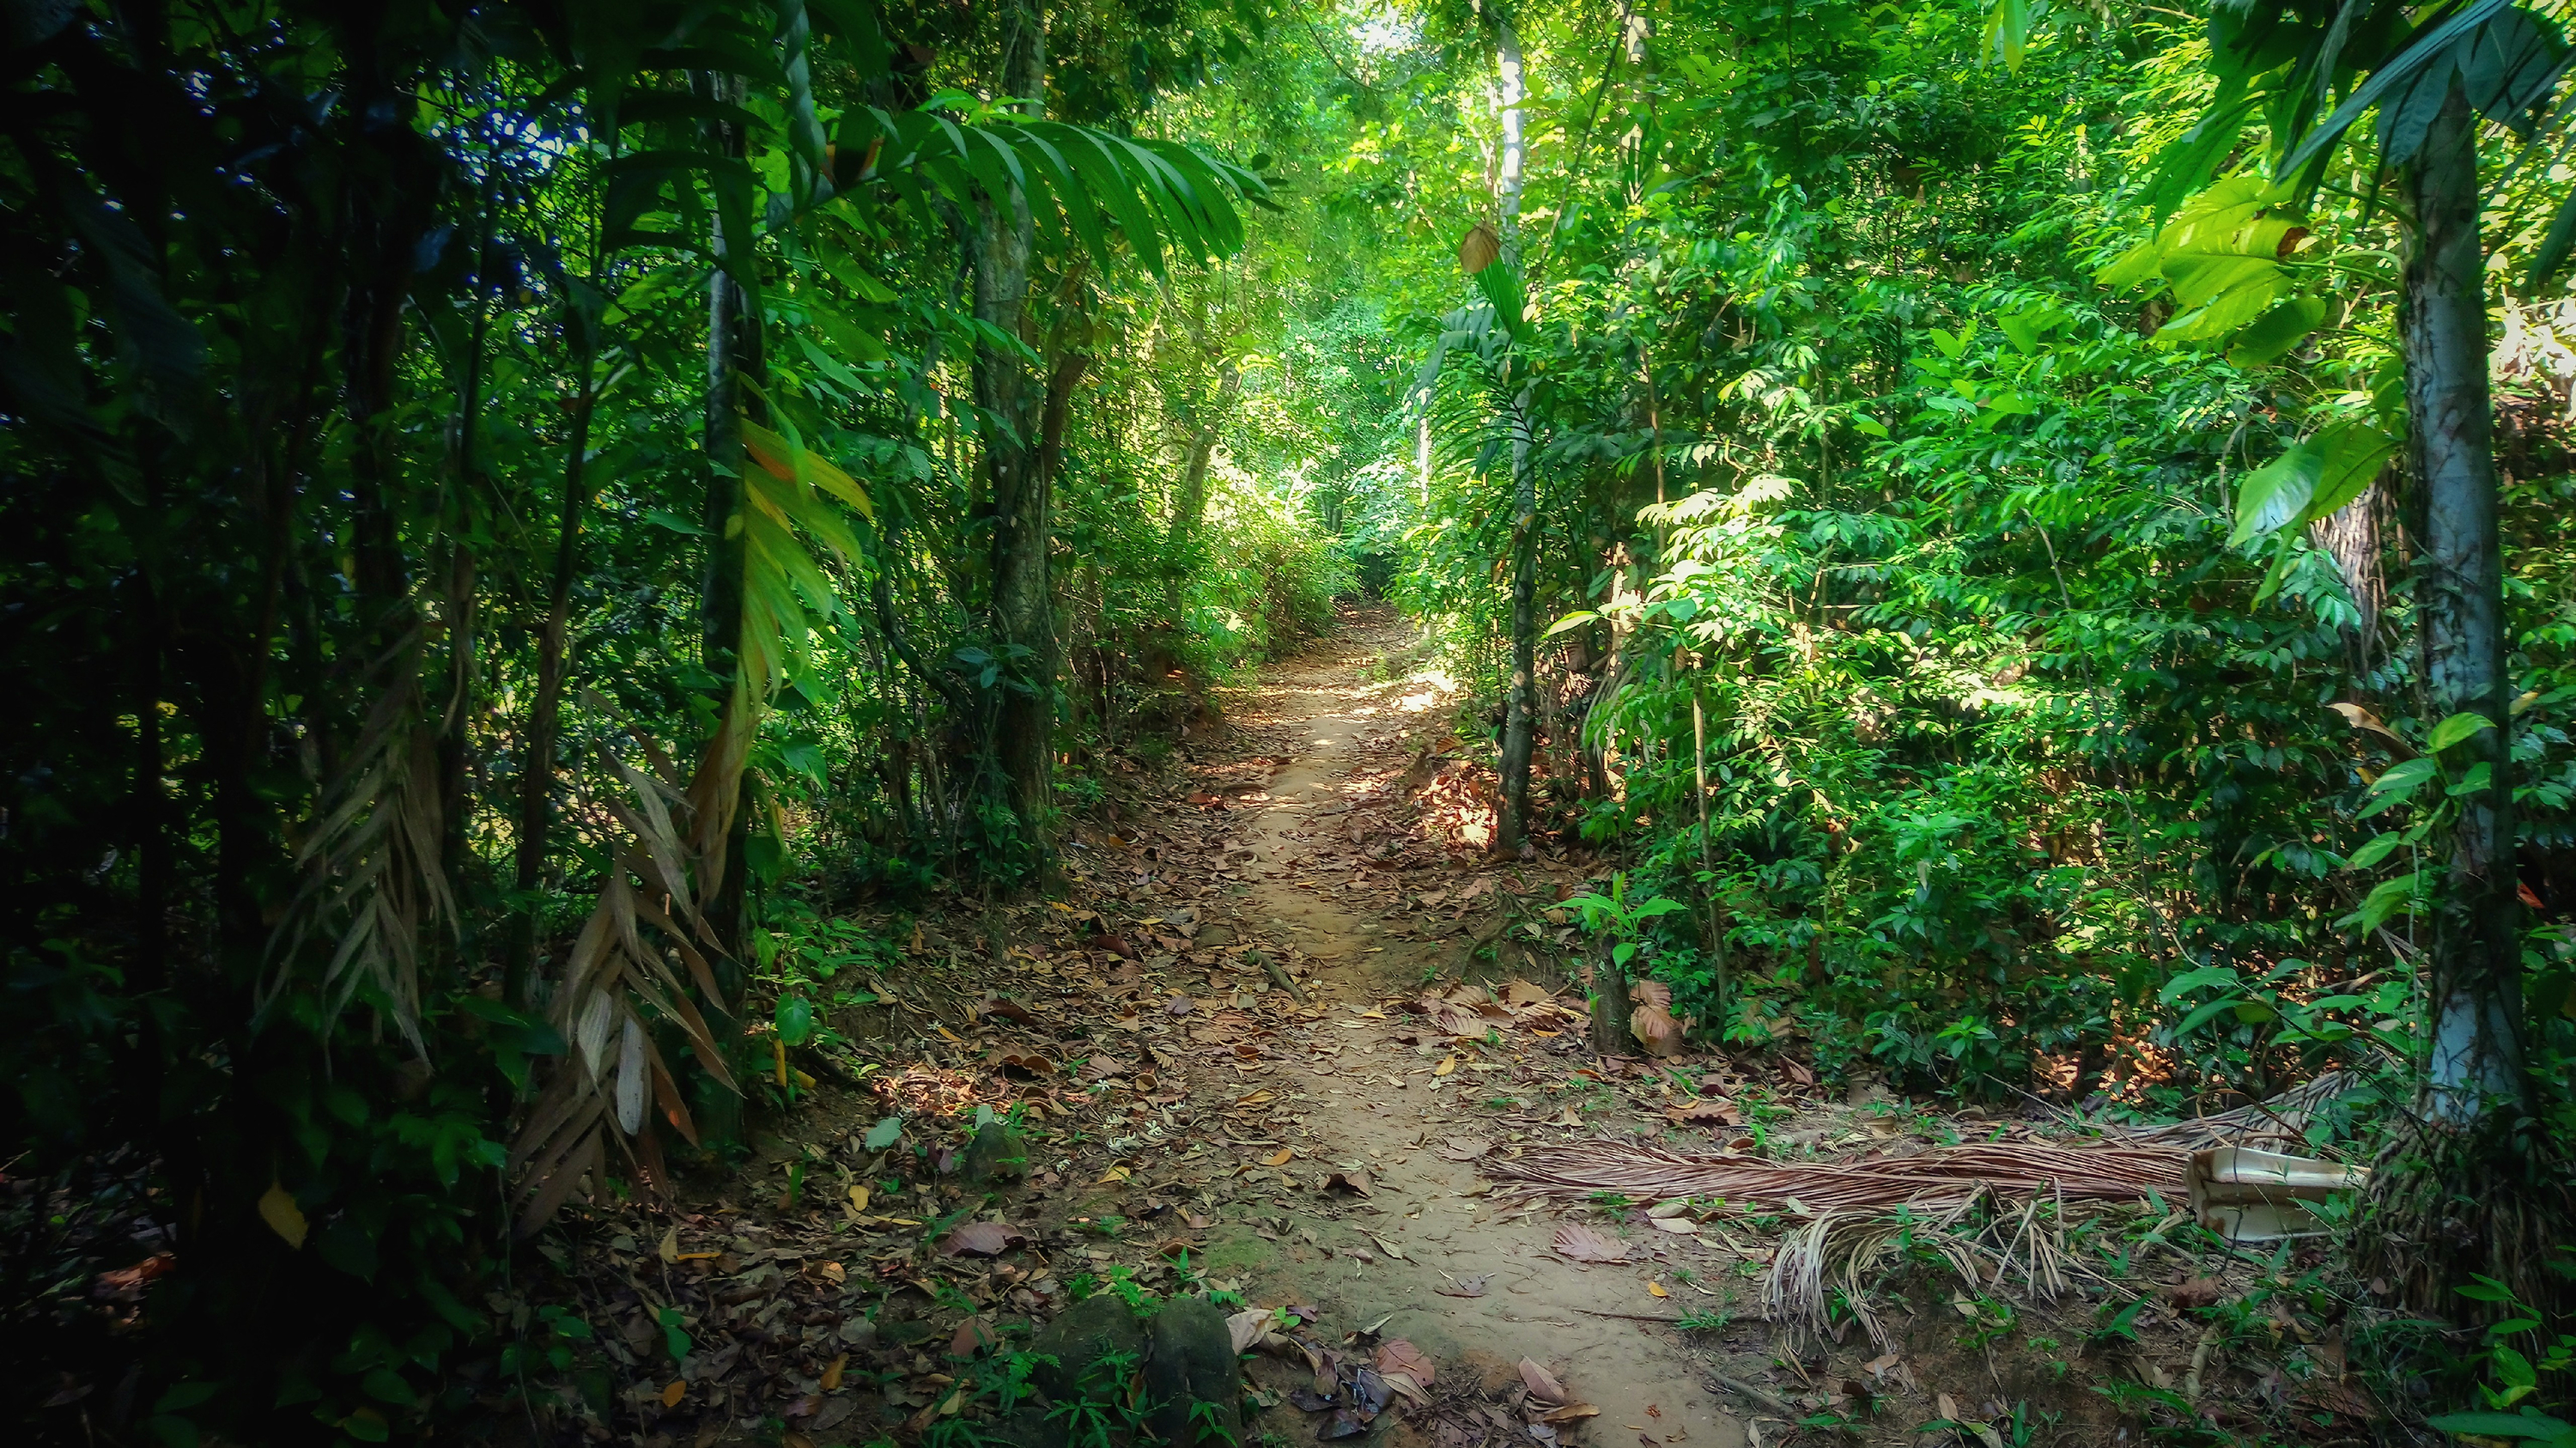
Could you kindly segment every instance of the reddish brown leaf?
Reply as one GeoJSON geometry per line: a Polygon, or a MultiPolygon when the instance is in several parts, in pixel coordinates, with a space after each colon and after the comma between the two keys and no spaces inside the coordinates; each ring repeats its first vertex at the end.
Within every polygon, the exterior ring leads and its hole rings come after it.
{"type": "Polygon", "coordinates": [[[1679,1055],[1683,1049],[1682,1028],[1661,1005],[1647,1004],[1632,1012],[1630,1026],[1641,1047],[1650,1057],[1667,1058],[1679,1055]]]}
{"type": "Polygon", "coordinates": [[[1323,1189],[1328,1192],[1339,1189],[1353,1192],[1363,1197],[1373,1196],[1374,1185],[1366,1171],[1357,1167],[1330,1172],[1326,1178],[1323,1189]]]}
{"type": "Polygon", "coordinates": [[[1372,1363],[1381,1375],[1408,1373],[1416,1383],[1426,1387],[1434,1380],[1435,1368],[1430,1358],[1408,1340],[1396,1339],[1379,1344],[1372,1363]]]}
{"type": "Polygon", "coordinates": [[[1546,1367],[1525,1356],[1518,1364],[1518,1372],[1531,1397],[1543,1404],[1552,1407],[1564,1404],[1567,1396],[1564,1388],[1546,1367]]]}
{"type": "Polygon", "coordinates": [[[1024,1232],[1001,1223],[985,1222],[969,1222],[952,1229],[939,1243],[939,1251],[946,1256],[966,1255],[995,1256],[1028,1239],[1024,1232]]]}
{"type": "Polygon", "coordinates": [[[1613,1263],[1628,1260],[1628,1246],[1587,1225],[1576,1223],[1568,1223],[1558,1228],[1552,1243],[1555,1252],[1576,1261],[1594,1263],[1613,1263]]]}
{"type": "Polygon", "coordinates": [[[970,1357],[982,1350],[993,1346],[997,1340],[990,1326],[979,1315],[969,1317],[959,1324],[950,1341],[948,1351],[951,1357],[970,1357]]]}

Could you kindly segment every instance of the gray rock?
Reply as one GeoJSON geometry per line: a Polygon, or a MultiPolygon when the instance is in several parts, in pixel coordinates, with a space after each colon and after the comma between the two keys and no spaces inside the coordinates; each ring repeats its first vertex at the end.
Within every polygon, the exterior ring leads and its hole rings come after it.
{"type": "Polygon", "coordinates": [[[1018,1133],[996,1120],[985,1125],[975,1133],[962,1159],[962,1168],[967,1180],[978,1185],[990,1185],[1004,1181],[1021,1179],[1027,1175],[1029,1158],[1025,1145],[1018,1133]]]}
{"type": "Polygon", "coordinates": [[[1102,1293],[1072,1307],[1037,1334],[1028,1351],[1038,1361],[1029,1381],[1031,1393],[998,1427],[993,1437],[1016,1448],[1069,1448],[1073,1415],[1056,1413],[1056,1404],[1089,1400],[1111,1421],[1124,1419],[1123,1396],[1127,1372],[1147,1350],[1146,1328],[1120,1298],[1102,1293]]]}
{"type": "Polygon", "coordinates": [[[1242,1443],[1240,1366],[1224,1314],[1203,1299],[1185,1298],[1167,1303],[1151,1320],[1144,1380],[1149,1426],[1156,1440],[1183,1448],[1231,1448],[1242,1443]]]}
{"type": "Polygon", "coordinates": [[[1029,1350],[1033,1356],[1055,1360],[1040,1364],[1030,1381],[1054,1399],[1091,1395],[1105,1401],[1119,1395],[1119,1375],[1101,1367],[1105,1359],[1124,1358],[1131,1367],[1147,1350],[1147,1331],[1124,1301],[1104,1292],[1073,1306],[1036,1335],[1029,1350]]]}

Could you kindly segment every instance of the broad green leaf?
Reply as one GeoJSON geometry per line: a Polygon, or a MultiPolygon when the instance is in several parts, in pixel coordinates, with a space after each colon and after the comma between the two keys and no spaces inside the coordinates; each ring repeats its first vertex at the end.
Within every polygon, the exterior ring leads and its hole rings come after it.
{"type": "Polygon", "coordinates": [[[2481,731],[2493,728],[2493,722],[2474,712],[2462,712],[2450,715],[2436,724],[2427,737],[2426,748],[2428,753],[2437,754],[2481,731]]]}
{"type": "Polygon", "coordinates": [[[1578,610],[1563,617],[1550,627],[1542,637],[1552,637],[1596,620],[1600,615],[1594,610],[1578,610]]]}
{"type": "Polygon", "coordinates": [[[2345,869],[2366,869],[2378,864],[2406,842],[2402,833],[2388,832],[2375,837],[2356,849],[2345,865],[2345,869]]]}
{"type": "Polygon", "coordinates": [[[2274,461],[2243,477],[2236,500],[2237,525],[2228,539],[2230,546],[2239,546],[2254,538],[2272,532],[2295,519],[2308,505],[2325,465],[2324,453],[2314,443],[2304,442],[2294,444],[2274,461]]]}
{"type": "Polygon", "coordinates": [[[2224,966],[2205,966],[2184,973],[2167,982],[2158,993],[2164,1003],[2171,1003],[2193,990],[2210,985],[2235,986],[2240,978],[2236,968],[2224,966]]]}
{"type": "Polygon", "coordinates": [[[2426,1419],[2427,1425],[2444,1432],[2487,1437],[2532,1439],[2546,1441],[2576,1437],[2576,1426],[2554,1417],[2527,1409],[2519,1415],[2496,1412],[2467,1412],[2433,1416],[2426,1419]]]}
{"type": "Polygon", "coordinates": [[[2423,872],[2415,872],[2380,883],[2365,899],[2357,915],[2360,932],[2365,933],[2377,929],[2389,919],[2400,914],[2412,913],[2416,894],[2425,882],[2423,872]]]}
{"type": "Polygon", "coordinates": [[[780,1043],[790,1049],[802,1046],[812,1037],[814,1028],[814,1012],[811,1003],[802,995],[787,995],[780,1000],[775,1010],[773,1023],[780,1043]]]}
{"type": "Polygon", "coordinates": [[[2302,522],[2323,518],[2343,508],[2370,486],[2399,443],[2370,422],[2357,420],[2333,425],[2320,432],[2315,439],[2326,460],[2312,498],[2302,512],[2302,522]]]}
{"type": "Polygon", "coordinates": [[[888,1117],[880,1120],[864,1137],[864,1147],[871,1151],[881,1151],[893,1146],[902,1134],[903,1124],[899,1117],[888,1117]]]}
{"type": "Polygon", "coordinates": [[[2250,323],[2231,344],[2226,357],[2233,366],[2250,367],[2266,365],[2289,353],[2331,315],[2332,305],[2325,297],[2297,294],[2250,323]]]}

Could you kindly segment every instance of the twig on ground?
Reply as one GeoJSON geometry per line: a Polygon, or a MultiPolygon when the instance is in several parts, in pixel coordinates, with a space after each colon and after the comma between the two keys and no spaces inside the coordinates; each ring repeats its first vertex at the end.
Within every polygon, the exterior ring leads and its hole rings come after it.
{"type": "Polygon", "coordinates": [[[1715,1385],[1743,1396],[1786,1417],[1790,1423],[1795,1424],[1803,1420],[1805,1414],[1782,1397],[1758,1386],[1724,1374],[1712,1374],[1711,1380],[1715,1385]]]}

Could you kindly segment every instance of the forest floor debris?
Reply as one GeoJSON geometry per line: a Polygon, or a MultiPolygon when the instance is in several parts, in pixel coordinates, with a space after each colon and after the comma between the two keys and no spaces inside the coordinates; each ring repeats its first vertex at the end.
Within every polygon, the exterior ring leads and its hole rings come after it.
{"type": "Polygon", "coordinates": [[[1407,642],[1391,612],[1368,609],[1326,646],[1226,698],[1227,726],[1164,769],[1118,819],[1077,832],[1057,899],[829,923],[817,940],[894,937],[896,958],[815,979],[826,1032],[776,1062],[791,1103],[739,1173],[682,1180],[679,1206],[592,1204],[546,1244],[575,1294],[510,1301],[531,1338],[592,1324],[613,1370],[561,1384],[551,1432],[655,1447],[917,1441],[945,1421],[999,1418],[1035,1336],[1078,1300],[1219,1297],[1249,1358],[1247,1435],[1310,1441],[1382,1433],[1398,1444],[1752,1444],[1847,1430],[1898,1442],[1940,1420],[1970,1441],[2048,1421],[2059,1440],[2105,1443],[2140,1420],[2289,1429],[2315,1442],[2351,1437],[2378,1407],[2346,1374],[2343,1333],[2377,1309],[2313,1289],[2322,1251],[2292,1242],[2265,1259],[2182,1241],[2190,1136],[2066,1145],[2061,1114],[1936,1116],[1877,1089],[1829,1099],[1794,1050],[1617,1060],[1590,1052],[1565,902],[1597,867],[1579,856],[1494,862],[1461,825],[1473,774],[1447,766],[1440,690],[1369,668],[1407,642]]]}

